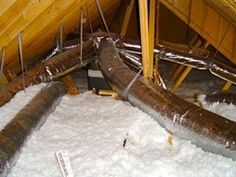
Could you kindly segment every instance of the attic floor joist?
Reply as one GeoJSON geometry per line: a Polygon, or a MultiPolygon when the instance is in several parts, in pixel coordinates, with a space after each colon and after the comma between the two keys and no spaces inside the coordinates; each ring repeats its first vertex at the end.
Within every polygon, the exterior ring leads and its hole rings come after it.
{"type": "Polygon", "coordinates": [[[191,28],[192,28],[198,33],[212,45],[222,53],[230,60],[235,64],[236,62],[236,27],[235,23],[230,19],[232,18],[227,18],[218,11],[214,9],[204,0],[160,0],[160,2],[173,12],[176,15],[186,23],[190,22],[189,24],[191,28]]]}

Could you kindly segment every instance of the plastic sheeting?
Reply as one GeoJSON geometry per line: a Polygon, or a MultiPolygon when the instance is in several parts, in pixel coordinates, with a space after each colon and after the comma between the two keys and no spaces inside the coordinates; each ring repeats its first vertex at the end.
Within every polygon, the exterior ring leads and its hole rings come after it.
{"type": "Polygon", "coordinates": [[[99,61],[103,73],[107,80],[115,91],[122,97],[152,116],[153,118],[169,131],[178,136],[189,140],[196,145],[201,147],[205,150],[226,156],[236,160],[236,123],[216,114],[203,109],[178,97],[167,90],[163,89],[162,87],[154,86],[152,82],[144,79],[140,76],[133,82],[133,78],[135,78],[137,74],[126,66],[122,61],[117,51],[112,43],[105,39],[101,41],[99,51],[99,61]],[[133,83],[127,92],[127,88],[132,81],[133,83]],[[159,114],[165,115],[160,120],[159,114]]]}
{"type": "Polygon", "coordinates": [[[16,161],[18,154],[23,144],[26,139],[30,134],[35,127],[40,127],[45,121],[49,113],[53,111],[56,106],[59,102],[62,96],[66,93],[66,89],[65,85],[61,82],[57,81],[49,84],[45,87],[21,110],[19,112],[5,127],[5,128],[1,130],[0,135],[0,159],[1,167],[0,176],[2,177],[7,176],[7,174],[16,161]]]}

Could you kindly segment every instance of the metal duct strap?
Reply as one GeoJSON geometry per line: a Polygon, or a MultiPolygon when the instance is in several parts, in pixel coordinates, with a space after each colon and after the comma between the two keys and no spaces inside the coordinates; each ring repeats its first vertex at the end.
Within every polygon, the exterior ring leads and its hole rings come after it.
{"type": "Polygon", "coordinates": [[[21,148],[26,140],[26,139],[31,133],[34,128],[39,127],[44,123],[49,113],[53,111],[59,102],[62,96],[66,93],[66,89],[65,85],[61,82],[57,81],[49,84],[40,91],[24,108],[20,110],[18,114],[6,125],[4,129],[1,130],[0,135],[0,164],[1,162],[0,176],[3,177],[7,176],[7,175],[16,161],[21,148]]]}

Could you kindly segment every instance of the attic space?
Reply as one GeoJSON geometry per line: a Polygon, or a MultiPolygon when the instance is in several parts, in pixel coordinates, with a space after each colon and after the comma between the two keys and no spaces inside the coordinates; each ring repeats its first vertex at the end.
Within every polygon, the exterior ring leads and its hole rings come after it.
{"type": "Polygon", "coordinates": [[[9,0],[0,2],[0,177],[116,177],[214,177],[236,177],[236,171],[236,0],[9,0]]]}

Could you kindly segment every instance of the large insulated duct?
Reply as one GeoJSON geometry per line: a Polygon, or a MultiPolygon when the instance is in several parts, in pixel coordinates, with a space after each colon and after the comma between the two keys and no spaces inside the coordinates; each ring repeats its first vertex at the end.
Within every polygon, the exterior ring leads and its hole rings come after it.
{"type": "MultiPolygon", "coordinates": [[[[45,60],[39,64],[35,66],[28,71],[24,73],[25,85],[25,87],[43,82],[49,82],[53,80],[56,80],[65,75],[75,70],[85,66],[90,62],[92,61],[95,54],[94,49],[93,40],[89,40],[83,43],[83,62],[81,63],[79,58],[80,56],[80,47],[78,46],[74,48],[65,51],[47,60],[45,60]]],[[[24,87],[22,83],[22,77],[20,76],[6,85],[0,91],[0,106],[4,105],[7,102],[18,92],[24,89],[24,87]]]]}
{"type": "Polygon", "coordinates": [[[53,111],[59,102],[62,96],[66,93],[66,87],[62,82],[58,81],[50,83],[45,87],[22,109],[19,112],[5,127],[5,128],[0,131],[0,162],[1,164],[0,177],[5,177],[9,172],[16,161],[22,146],[29,135],[30,135],[34,128],[39,127],[44,123],[49,113],[53,111]]]}
{"type": "Polygon", "coordinates": [[[206,95],[205,100],[209,103],[214,103],[216,102],[228,104],[232,104],[236,105],[236,92],[228,91],[220,91],[218,92],[214,92],[216,93],[206,95]]]}
{"type": "Polygon", "coordinates": [[[150,115],[161,125],[169,131],[178,136],[188,140],[205,150],[226,156],[236,160],[236,123],[216,114],[203,109],[178,97],[169,91],[158,86],[154,86],[151,81],[144,80],[144,78],[137,75],[137,73],[129,69],[122,61],[113,43],[105,39],[100,42],[99,53],[99,61],[103,74],[114,90],[118,92],[120,96],[150,115]]]}
{"type": "MultiPolygon", "coordinates": [[[[185,48],[181,47],[173,48],[173,43],[171,46],[169,43],[169,46],[165,45],[156,45],[154,48],[154,52],[159,59],[169,61],[175,63],[193,67],[202,70],[208,70],[214,75],[223,79],[227,81],[231,81],[232,83],[236,84],[236,69],[216,60],[206,53],[198,49],[192,49],[188,50],[185,48]]],[[[119,48],[120,48],[124,50],[129,53],[141,54],[141,47],[140,42],[125,39],[121,39],[118,44],[119,48]]]]}

